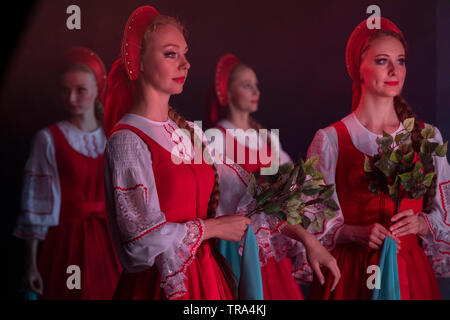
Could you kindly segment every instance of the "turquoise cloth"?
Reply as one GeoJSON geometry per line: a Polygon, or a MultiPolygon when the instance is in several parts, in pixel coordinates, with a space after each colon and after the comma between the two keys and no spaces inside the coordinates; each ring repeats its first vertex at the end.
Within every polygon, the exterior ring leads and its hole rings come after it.
{"type": "Polygon", "coordinates": [[[241,300],[263,300],[263,289],[258,247],[255,235],[251,227],[249,225],[246,232],[246,236],[244,244],[241,265],[241,271],[240,273],[238,298],[241,300]]]}
{"type": "Polygon", "coordinates": [[[219,239],[218,243],[219,251],[228,261],[237,280],[239,299],[246,300],[263,300],[263,292],[261,270],[258,246],[254,232],[249,225],[245,237],[242,258],[238,252],[240,242],[227,241],[219,239]]]}
{"type": "Polygon", "coordinates": [[[239,282],[240,275],[241,261],[241,257],[238,252],[240,241],[228,241],[226,240],[218,239],[218,247],[221,254],[226,258],[229,263],[234,274],[238,282],[239,282]]]}
{"type": "Polygon", "coordinates": [[[397,245],[396,241],[389,237],[386,237],[384,241],[382,251],[380,256],[379,265],[380,285],[379,289],[374,288],[372,300],[401,300],[397,262],[397,245]]]}

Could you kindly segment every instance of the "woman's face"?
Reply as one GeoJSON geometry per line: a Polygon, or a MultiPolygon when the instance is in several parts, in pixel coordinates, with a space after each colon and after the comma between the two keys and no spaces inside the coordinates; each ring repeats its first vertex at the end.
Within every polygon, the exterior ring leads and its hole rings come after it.
{"type": "Polygon", "coordinates": [[[368,49],[363,54],[361,58],[360,70],[361,84],[362,90],[377,96],[392,97],[399,95],[402,90],[406,74],[405,54],[405,50],[401,42],[397,39],[391,36],[383,36],[372,41],[368,49]]]}
{"type": "Polygon", "coordinates": [[[145,83],[160,92],[171,95],[182,93],[184,83],[186,79],[190,65],[186,58],[186,54],[188,49],[183,35],[178,28],[169,24],[167,25],[159,26],[156,30],[148,35],[145,51],[141,54],[141,60],[140,69],[142,78],[145,83]]]}
{"type": "Polygon", "coordinates": [[[247,112],[253,112],[257,111],[260,94],[258,87],[258,80],[255,73],[252,69],[246,67],[241,69],[234,72],[233,77],[228,89],[228,100],[231,105],[239,110],[247,112]]]}
{"type": "Polygon", "coordinates": [[[94,110],[95,100],[97,97],[97,86],[95,78],[92,74],[86,71],[78,70],[74,70],[72,71],[68,71],[62,74],[61,79],[61,96],[64,105],[72,117],[73,116],[78,116],[94,110]]]}

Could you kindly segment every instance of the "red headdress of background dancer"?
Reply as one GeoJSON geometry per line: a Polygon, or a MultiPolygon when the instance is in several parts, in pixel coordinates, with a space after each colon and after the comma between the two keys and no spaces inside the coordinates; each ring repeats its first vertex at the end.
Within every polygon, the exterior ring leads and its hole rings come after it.
{"type": "Polygon", "coordinates": [[[77,63],[85,65],[92,70],[95,75],[98,93],[98,97],[99,101],[103,104],[105,103],[106,83],[107,78],[105,65],[98,55],[90,49],[85,47],[77,46],[69,49],[63,54],[63,58],[62,67],[64,69],[69,67],[77,63]]]}
{"type": "Polygon", "coordinates": [[[234,67],[240,63],[240,61],[235,55],[231,54],[224,54],[219,60],[216,66],[215,75],[214,86],[209,89],[207,94],[206,101],[207,114],[210,125],[214,125],[219,119],[219,114],[220,108],[228,106],[228,85],[230,74],[234,67]]]}

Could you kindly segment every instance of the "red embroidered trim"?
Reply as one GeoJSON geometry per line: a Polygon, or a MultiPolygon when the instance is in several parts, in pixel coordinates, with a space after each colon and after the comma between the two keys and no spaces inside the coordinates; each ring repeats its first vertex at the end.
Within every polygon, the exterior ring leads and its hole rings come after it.
{"type": "Polygon", "coordinates": [[[142,187],[144,189],[145,193],[145,202],[148,203],[147,198],[147,186],[146,188],[143,184],[139,184],[133,187],[127,188],[122,188],[117,186],[113,189],[115,190],[117,189],[122,191],[126,191],[133,190],[139,187],[142,187]]]}
{"type": "Polygon", "coordinates": [[[446,209],[446,207],[444,201],[442,186],[445,184],[449,184],[450,183],[450,179],[449,181],[443,182],[439,184],[440,195],[442,204],[445,214],[444,219],[443,221],[445,225],[450,226],[450,224],[447,224],[446,221],[448,213],[446,209]]]}
{"type": "Polygon", "coordinates": [[[341,224],[341,225],[336,228],[332,236],[332,244],[329,244],[331,245],[327,247],[327,251],[328,250],[333,247],[333,246],[335,242],[335,238],[337,231],[341,229],[344,225],[344,223],[341,224]]]}
{"type": "Polygon", "coordinates": [[[278,232],[282,232],[280,231],[287,225],[287,221],[283,221],[281,222],[276,226],[276,230],[278,230],[278,232]]]}
{"type": "MultiPolygon", "coordinates": [[[[53,211],[54,201],[53,196],[53,192],[50,192],[51,198],[51,204],[50,211],[48,212],[36,212],[28,210],[26,210],[23,212],[27,214],[46,215],[51,215],[53,211]]],[[[52,185],[52,181],[53,177],[51,175],[35,173],[35,172],[28,170],[26,170],[25,173],[27,173],[33,176],[40,177],[49,177],[49,181],[50,189],[52,185]]]]}
{"type": "Polygon", "coordinates": [[[255,236],[259,231],[263,230],[266,230],[272,232],[269,228],[263,227],[258,228],[255,232],[255,236]]]}
{"type": "Polygon", "coordinates": [[[429,228],[433,234],[434,238],[435,241],[438,242],[442,242],[446,244],[450,245],[450,243],[443,240],[441,240],[437,239],[436,233],[434,229],[432,227],[428,219],[429,218],[425,216],[427,215],[422,215],[425,219],[429,228]]]}
{"type": "Polygon", "coordinates": [[[177,141],[174,140],[172,136],[176,129],[168,123],[168,124],[173,131],[171,132],[167,129],[165,125],[163,125],[163,126],[166,131],[170,136],[173,143],[174,142],[176,144],[178,151],[181,156],[184,156],[184,150],[183,152],[184,146],[182,143],[183,139],[183,136],[179,136],[179,140],[177,141]],[[182,146],[180,150],[180,142],[182,146]]]}
{"type": "MultiPolygon", "coordinates": [[[[173,277],[182,272],[185,272],[186,269],[190,264],[194,258],[195,256],[195,252],[198,248],[199,243],[203,237],[203,230],[202,225],[199,221],[193,220],[197,222],[200,232],[200,234],[196,242],[192,247],[190,250],[191,255],[183,264],[183,265],[180,270],[179,270],[173,274],[167,276],[167,278],[173,277]]],[[[166,283],[168,281],[161,281],[162,284],[166,283]]]]}
{"type": "Polygon", "coordinates": [[[130,240],[123,242],[122,241],[122,245],[125,245],[135,241],[149,233],[155,230],[160,227],[166,223],[166,221],[163,222],[147,230],[136,237],[130,240]]]}
{"type": "Polygon", "coordinates": [[[170,299],[174,297],[180,295],[178,296],[183,296],[188,292],[186,291],[178,291],[176,292],[175,292],[167,296],[168,299],[170,299]]]}
{"type": "Polygon", "coordinates": [[[309,264],[310,263],[304,262],[302,266],[302,267],[296,269],[292,272],[294,273],[298,271],[306,271],[304,267],[305,266],[312,268],[311,267],[309,264]]]}

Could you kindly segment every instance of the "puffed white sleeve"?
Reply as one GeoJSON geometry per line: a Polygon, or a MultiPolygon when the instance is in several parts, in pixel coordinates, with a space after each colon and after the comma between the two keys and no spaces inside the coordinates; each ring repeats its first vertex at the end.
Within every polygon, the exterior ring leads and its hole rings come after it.
{"type": "MultiPolygon", "coordinates": [[[[324,175],[324,182],[327,184],[335,184],[335,175],[338,156],[338,144],[336,131],[332,126],[327,128],[318,130],[315,135],[308,149],[307,158],[318,155],[319,159],[316,169],[324,175]]],[[[338,210],[335,217],[329,220],[325,220],[322,226],[322,230],[318,231],[312,230],[310,225],[307,231],[315,235],[325,248],[331,251],[334,247],[336,243],[336,238],[344,223],[344,219],[341,210],[338,210]]],[[[305,249],[299,242],[296,248],[292,249],[290,254],[293,256],[294,264],[294,277],[297,282],[311,282],[313,273],[311,267],[308,262],[305,249]]],[[[320,213],[313,206],[304,213],[312,220],[320,213]]],[[[339,205],[339,200],[335,191],[331,198],[339,205]]]]}
{"type": "Polygon", "coordinates": [[[187,291],[184,283],[186,269],[195,257],[198,248],[203,241],[204,229],[203,221],[198,219],[182,223],[167,222],[165,215],[160,208],[152,165],[152,157],[151,152],[143,140],[129,130],[122,130],[113,134],[107,143],[105,155],[105,188],[108,218],[114,245],[120,261],[126,272],[139,272],[151,267],[155,264],[161,275],[161,285],[168,299],[183,296],[187,291]]]}
{"type": "Polygon", "coordinates": [[[58,225],[61,199],[61,194],[53,139],[49,129],[41,129],[35,136],[32,143],[31,153],[25,165],[23,185],[21,199],[21,211],[18,217],[16,226],[13,231],[13,235],[26,240],[34,238],[44,240],[49,227],[58,225]]]}
{"type": "MultiPolygon", "coordinates": [[[[421,237],[423,241],[422,244],[425,252],[429,258],[437,276],[440,277],[450,277],[450,168],[447,157],[433,157],[436,175],[436,193],[433,200],[431,213],[419,213],[426,219],[430,232],[425,236],[421,237]]],[[[435,142],[442,144],[443,140],[439,130],[435,127],[435,142]]]]}

